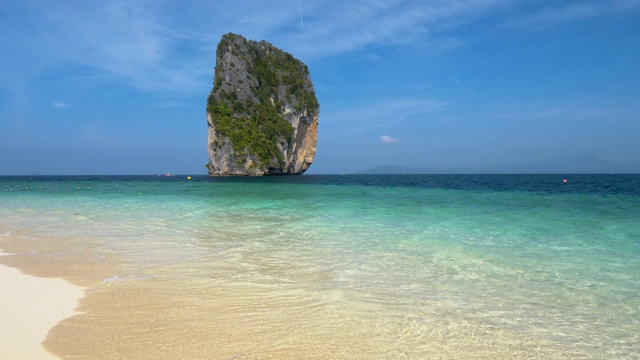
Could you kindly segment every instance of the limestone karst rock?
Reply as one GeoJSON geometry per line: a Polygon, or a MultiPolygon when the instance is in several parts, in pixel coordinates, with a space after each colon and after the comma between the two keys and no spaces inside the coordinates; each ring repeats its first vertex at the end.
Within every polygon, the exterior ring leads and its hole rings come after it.
{"type": "Polygon", "coordinates": [[[235,34],[230,33],[223,36],[217,48],[214,85],[207,102],[208,140],[209,161],[207,167],[210,175],[250,175],[301,174],[306,171],[313,161],[316,150],[319,107],[307,66],[289,54],[264,41],[256,42],[235,34]]]}

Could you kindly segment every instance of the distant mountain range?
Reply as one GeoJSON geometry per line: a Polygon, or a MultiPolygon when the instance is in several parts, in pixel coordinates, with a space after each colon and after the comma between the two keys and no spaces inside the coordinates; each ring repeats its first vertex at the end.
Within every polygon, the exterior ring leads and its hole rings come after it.
{"type": "Polygon", "coordinates": [[[553,174],[594,173],[640,173],[640,163],[634,164],[624,164],[602,160],[590,154],[580,154],[552,158],[547,160],[517,163],[505,165],[488,167],[468,168],[414,168],[398,165],[386,165],[378,166],[365,170],[355,172],[355,174],[534,174],[538,173],[553,174]]]}

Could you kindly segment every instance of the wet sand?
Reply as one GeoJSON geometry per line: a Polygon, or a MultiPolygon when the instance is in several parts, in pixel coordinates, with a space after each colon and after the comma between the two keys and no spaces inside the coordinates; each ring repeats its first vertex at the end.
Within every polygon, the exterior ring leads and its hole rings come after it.
{"type": "MultiPolygon", "coordinates": [[[[586,358],[576,353],[536,339],[527,340],[509,331],[460,318],[458,314],[430,310],[429,324],[422,324],[427,318],[408,318],[400,311],[389,312],[388,305],[356,300],[356,294],[306,288],[301,285],[308,282],[303,271],[297,271],[300,282],[255,283],[238,274],[236,278],[212,276],[176,276],[178,268],[171,266],[154,267],[147,277],[127,276],[132,269],[116,254],[96,254],[89,240],[58,239],[26,236],[2,239],[3,249],[17,255],[0,257],[1,263],[44,278],[25,275],[12,268],[2,266],[0,274],[3,301],[0,333],[17,337],[0,339],[0,358],[50,359],[54,358],[99,359],[258,359],[262,358],[291,359],[466,358],[586,358]],[[64,278],[77,285],[53,277],[64,278]]],[[[315,278],[319,274],[306,274],[315,278]]]]}

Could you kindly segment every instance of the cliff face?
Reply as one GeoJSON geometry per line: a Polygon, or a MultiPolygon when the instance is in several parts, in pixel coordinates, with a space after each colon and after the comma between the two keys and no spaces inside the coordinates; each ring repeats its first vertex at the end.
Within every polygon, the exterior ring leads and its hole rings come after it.
{"type": "Polygon", "coordinates": [[[307,66],[289,54],[264,41],[258,42],[245,39],[241,36],[229,33],[223,36],[217,48],[214,85],[207,102],[208,140],[209,162],[207,166],[210,175],[245,175],[300,174],[307,170],[313,161],[316,149],[319,108],[307,66]]]}

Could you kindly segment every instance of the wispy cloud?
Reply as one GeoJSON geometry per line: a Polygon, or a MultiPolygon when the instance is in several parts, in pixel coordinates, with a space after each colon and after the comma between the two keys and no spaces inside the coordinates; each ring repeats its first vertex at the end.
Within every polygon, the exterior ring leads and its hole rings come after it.
{"type": "Polygon", "coordinates": [[[543,107],[534,109],[526,108],[523,104],[517,112],[510,111],[497,114],[494,119],[509,121],[544,121],[548,120],[569,121],[620,119],[632,118],[635,111],[631,111],[632,107],[628,106],[603,105],[598,107],[591,107],[567,105],[552,107],[543,107]]]}
{"type": "MultiPolygon", "coordinates": [[[[276,2],[261,0],[221,0],[213,3],[190,0],[174,2],[112,0],[74,2],[20,3],[20,10],[27,14],[7,27],[5,33],[25,38],[19,50],[32,53],[17,53],[16,58],[43,59],[38,63],[41,67],[80,65],[106,77],[111,77],[146,91],[199,92],[211,85],[206,79],[212,79],[216,44],[222,34],[231,31],[256,39],[266,39],[300,57],[304,55],[311,61],[360,50],[367,50],[375,60],[376,46],[454,47],[464,45],[467,36],[477,24],[504,31],[511,31],[515,28],[532,29],[575,21],[640,7],[640,0],[614,0],[608,1],[580,0],[559,3],[533,2],[526,0],[441,0],[305,1],[276,2]]],[[[2,41],[7,44],[8,34],[2,41]]]]}
{"type": "Polygon", "coordinates": [[[599,1],[588,0],[590,1],[550,2],[545,6],[527,11],[521,10],[513,15],[509,21],[504,24],[507,28],[518,28],[530,30],[537,30],[555,26],[567,23],[579,21],[599,16],[603,16],[612,13],[625,11],[640,6],[640,0],[621,0],[599,1]]]}
{"type": "Polygon", "coordinates": [[[394,99],[381,102],[371,105],[352,108],[336,113],[329,113],[324,116],[324,121],[335,122],[352,122],[365,121],[369,123],[390,123],[399,121],[415,115],[425,114],[436,111],[448,105],[448,102],[435,99],[394,99]]]}
{"type": "Polygon", "coordinates": [[[109,148],[122,148],[127,146],[126,142],[119,138],[112,136],[108,134],[104,126],[97,124],[89,124],[78,133],[78,140],[88,145],[109,148]]]}
{"type": "Polygon", "coordinates": [[[67,103],[60,101],[55,101],[55,100],[51,102],[51,105],[55,108],[59,109],[63,109],[71,107],[71,105],[67,103]]]}
{"type": "Polygon", "coordinates": [[[380,135],[379,141],[384,144],[390,144],[401,143],[402,141],[400,139],[394,138],[390,136],[386,135],[382,135],[381,137],[380,135]]]}
{"type": "Polygon", "coordinates": [[[68,78],[74,80],[81,80],[101,78],[110,78],[128,83],[133,87],[143,90],[184,92],[209,83],[201,79],[205,77],[212,77],[212,69],[215,56],[215,40],[211,38],[209,52],[197,48],[201,41],[185,36],[181,29],[172,27],[174,21],[165,16],[163,7],[154,3],[122,1],[115,0],[107,2],[95,2],[91,1],[73,4],[62,2],[49,3],[46,7],[35,4],[26,10],[31,18],[37,18],[41,26],[24,35],[32,39],[35,45],[30,47],[31,51],[41,53],[34,56],[45,56],[51,65],[81,66],[100,75],[88,76],[81,74],[68,78]]]}
{"type": "Polygon", "coordinates": [[[86,76],[74,76],[67,79],[68,80],[88,80],[103,79],[107,79],[114,78],[117,76],[111,75],[90,75],[86,76]]]}

